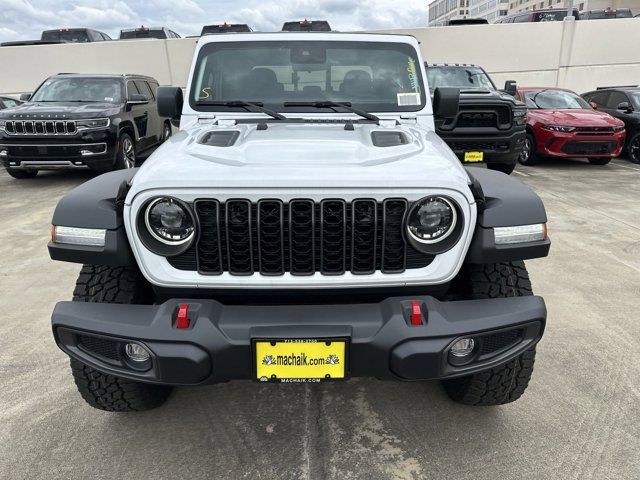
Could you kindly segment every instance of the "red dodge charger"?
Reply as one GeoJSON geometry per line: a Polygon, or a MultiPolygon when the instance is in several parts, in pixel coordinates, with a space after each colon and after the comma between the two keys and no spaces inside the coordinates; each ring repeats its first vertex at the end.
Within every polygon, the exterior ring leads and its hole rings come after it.
{"type": "Polygon", "coordinates": [[[518,97],[528,106],[527,121],[527,135],[524,148],[519,160],[522,165],[533,165],[542,157],[587,157],[591,164],[603,165],[609,162],[611,158],[619,156],[623,148],[625,139],[625,127],[624,122],[606,113],[595,110],[582,98],[571,91],[557,88],[527,87],[518,89],[518,97]]]}

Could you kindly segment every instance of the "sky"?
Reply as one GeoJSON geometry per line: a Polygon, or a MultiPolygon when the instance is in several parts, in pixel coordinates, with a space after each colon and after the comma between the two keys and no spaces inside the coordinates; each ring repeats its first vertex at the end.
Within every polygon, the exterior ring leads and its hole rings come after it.
{"type": "Polygon", "coordinates": [[[326,19],[334,29],[343,31],[369,29],[408,28],[426,26],[429,0],[92,0],[0,0],[0,41],[25,40],[38,39],[42,30],[67,27],[84,27],[96,29],[117,38],[120,29],[141,26],[166,26],[183,36],[199,34],[203,24],[236,23],[248,23],[255,31],[279,31],[285,20],[326,19]]]}

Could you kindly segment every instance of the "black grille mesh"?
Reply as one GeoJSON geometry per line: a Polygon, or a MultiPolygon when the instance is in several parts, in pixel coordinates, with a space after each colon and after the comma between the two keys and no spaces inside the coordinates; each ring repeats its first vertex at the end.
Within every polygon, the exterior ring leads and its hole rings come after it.
{"type": "Polygon", "coordinates": [[[114,341],[102,338],[83,335],[78,336],[78,345],[89,353],[113,360],[119,360],[118,347],[119,343],[114,341]]]}
{"type": "Polygon", "coordinates": [[[421,253],[406,244],[403,233],[405,216],[409,205],[405,199],[388,199],[382,202],[371,199],[359,199],[349,203],[339,199],[329,199],[318,202],[308,199],[298,199],[285,203],[279,200],[265,199],[253,204],[249,200],[239,199],[229,200],[223,203],[213,199],[200,199],[195,202],[195,211],[199,221],[200,231],[196,245],[180,255],[167,258],[171,265],[182,270],[197,270],[200,274],[216,275],[226,272],[236,275],[250,275],[258,272],[263,275],[281,275],[286,272],[296,275],[309,275],[319,272],[325,275],[339,275],[347,271],[362,275],[381,271],[385,273],[400,273],[409,268],[421,268],[430,264],[434,256],[421,253]]]}
{"type": "Polygon", "coordinates": [[[492,353],[514,344],[521,340],[523,333],[523,329],[516,329],[493,334],[482,337],[482,343],[480,351],[481,355],[492,353]]]}

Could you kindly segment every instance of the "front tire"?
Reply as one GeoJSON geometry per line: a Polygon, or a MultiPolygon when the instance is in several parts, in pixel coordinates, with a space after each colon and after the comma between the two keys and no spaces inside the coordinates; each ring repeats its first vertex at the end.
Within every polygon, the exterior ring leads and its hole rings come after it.
{"type": "Polygon", "coordinates": [[[599,165],[601,166],[610,163],[611,159],[612,158],[604,158],[597,157],[593,158],[588,158],[589,163],[593,165],[599,165]]]}
{"type": "MultiPolygon", "coordinates": [[[[525,391],[532,375],[535,357],[535,348],[534,346],[506,364],[488,370],[463,377],[445,380],[441,382],[446,392],[451,399],[459,403],[472,406],[492,406],[505,404],[517,400],[525,391]]],[[[526,296],[533,295],[531,284],[524,262],[518,261],[481,265],[470,264],[466,266],[462,273],[461,292],[465,299],[481,299],[526,296]]]]}
{"type": "Polygon", "coordinates": [[[499,171],[508,175],[509,175],[514,171],[515,167],[515,163],[511,164],[495,163],[487,163],[487,168],[495,171],[499,171]]]}
{"type": "MultiPolygon", "coordinates": [[[[72,358],[70,362],[73,376],[79,393],[88,404],[97,409],[115,412],[127,412],[148,410],[162,405],[171,393],[171,387],[141,383],[103,373],[72,358]]],[[[152,298],[151,288],[137,268],[131,267],[115,267],[91,265],[84,265],[79,274],[73,296],[73,301],[127,304],[141,304],[150,303],[152,298]]]]}
{"type": "Polygon", "coordinates": [[[27,170],[22,170],[7,168],[6,170],[8,174],[12,177],[16,179],[27,179],[34,178],[38,175],[38,170],[31,169],[27,170]]]}
{"type": "Polygon", "coordinates": [[[114,168],[117,170],[134,168],[136,165],[136,150],[135,143],[131,136],[127,133],[122,133],[118,140],[116,159],[114,168]]]}
{"type": "Polygon", "coordinates": [[[631,138],[628,143],[627,151],[629,158],[631,162],[636,164],[640,164],[640,131],[633,136],[631,138]]]}
{"type": "Polygon", "coordinates": [[[531,166],[535,165],[539,162],[539,158],[536,152],[536,144],[535,139],[532,133],[527,133],[524,143],[522,151],[518,159],[519,163],[526,166],[531,166]]]}

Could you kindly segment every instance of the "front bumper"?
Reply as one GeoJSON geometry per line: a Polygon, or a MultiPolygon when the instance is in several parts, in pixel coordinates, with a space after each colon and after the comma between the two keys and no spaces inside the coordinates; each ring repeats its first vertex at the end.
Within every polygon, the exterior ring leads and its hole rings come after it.
{"type": "MultiPolygon", "coordinates": [[[[487,163],[510,164],[515,164],[523,148],[526,134],[524,128],[515,131],[511,130],[500,134],[491,133],[483,134],[479,131],[483,129],[477,129],[473,134],[460,132],[461,129],[450,131],[437,131],[438,135],[447,143],[460,160],[464,162],[465,152],[483,152],[484,162],[487,163]]],[[[490,129],[493,133],[496,129],[490,129]]]]}
{"type": "Polygon", "coordinates": [[[537,152],[545,156],[560,158],[591,157],[601,157],[605,158],[618,157],[621,153],[625,143],[625,131],[623,131],[609,135],[595,135],[579,134],[571,132],[554,132],[546,130],[542,128],[538,128],[535,132],[537,152]]]}
{"type": "Polygon", "coordinates": [[[430,297],[398,297],[371,304],[327,305],[231,306],[211,300],[172,299],[160,305],[151,306],[72,302],[59,302],[52,313],[52,327],[57,344],[65,353],[98,370],[137,381],[170,385],[191,385],[238,379],[252,379],[256,361],[252,352],[252,339],[283,339],[348,338],[348,376],[404,380],[417,380],[451,378],[489,369],[509,361],[537,343],[543,334],[546,320],[546,309],[542,297],[529,297],[442,302],[430,297]],[[141,342],[152,354],[152,367],[144,372],[129,369],[122,353],[124,342],[141,342]],[[455,367],[449,360],[449,348],[458,338],[474,336],[478,348],[471,363],[455,367]],[[189,303],[190,326],[185,329],[176,329],[176,317],[179,305],[189,303]],[[415,326],[410,323],[411,303],[418,300],[424,317],[423,324],[415,326]]]}

